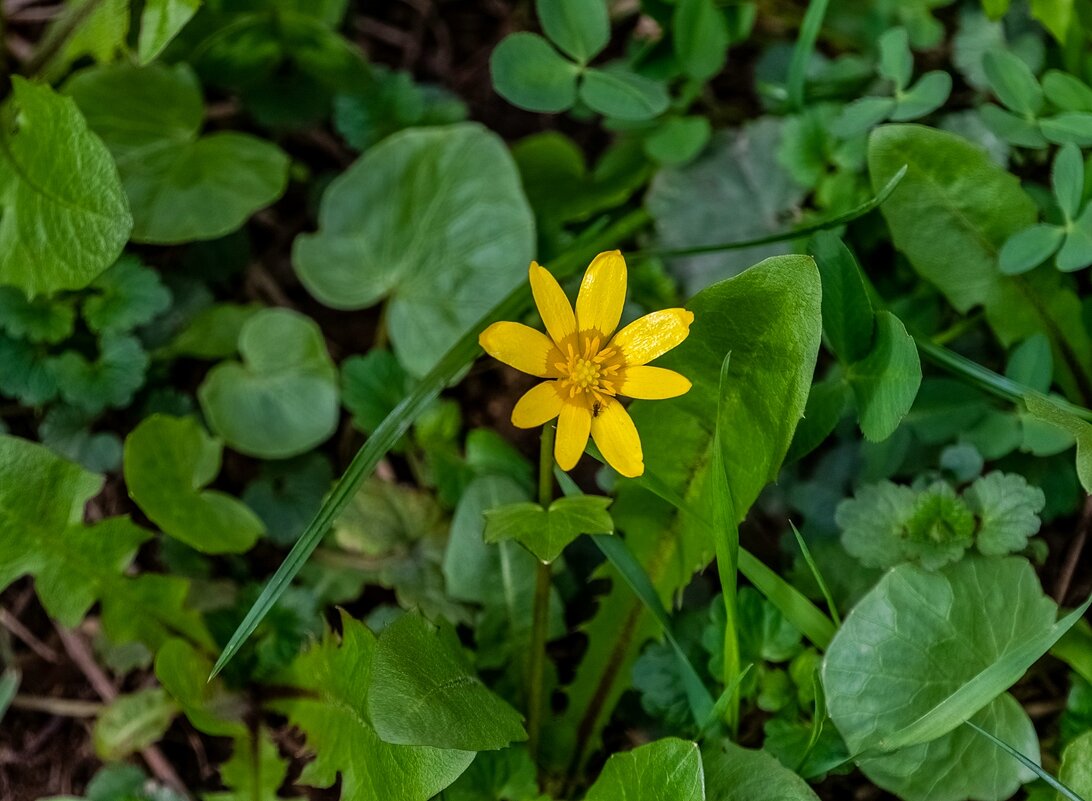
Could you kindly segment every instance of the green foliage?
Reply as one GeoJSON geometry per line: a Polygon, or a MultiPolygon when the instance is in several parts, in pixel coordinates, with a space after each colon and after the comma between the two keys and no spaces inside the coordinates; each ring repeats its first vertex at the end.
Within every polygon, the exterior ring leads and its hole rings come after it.
{"type": "Polygon", "coordinates": [[[435,365],[450,343],[525,278],[523,265],[530,261],[534,227],[513,163],[497,138],[475,124],[400,133],[371,150],[333,182],[322,198],[318,233],[297,238],[292,260],[303,283],[313,295],[329,307],[358,310],[388,298],[387,323],[394,352],[411,375],[421,376],[435,365]],[[422,216],[431,222],[426,230],[418,225],[422,216]]]}
{"type": "Polygon", "coordinates": [[[283,309],[266,309],[249,316],[240,329],[237,347],[243,361],[223,361],[209,372],[198,392],[200,403],[211,428],[231,447],[244,453],[269,459],[288,458],[303,453],[329,438],[337,427],[338,397],[336,370],[329,356],[321,331],[313,321],[299,313],[283,309]]]}
{"type": "Polygon", "coordinates": [[[515,540],[525,546],[543,562],[550,563],[557,559],[566,546],[582,534],[612,534],[614,526],[607,508],[611,502],[610,498],[583,495],[556,499],[548,508],[530,502],[511,504],[493,509],[486,513],[485,541],[491,543],[507,540],[515,540]]]}
{"type": "Polygon", "coordinates": [[[1075,792],[1086,797],[1092,794],[1092,732],[1088,732],[1072,742],[1066,747],[1059,772],[1059,779],[1075,792]]]}
{"type": "Polygon", "coordinates": [[[134,225],[118,176],[118,170],[102,142],[93,134],[74,103],[42,85],[35,85],[18,76],[13,78],[13,102],[4,105],[0,153],[0,207],[4,212],[0,222],[0,282],[18,287],[30,295],[84,287],[116,260],[134,225]]]}
{"type": "Polygon", "coordinates": [[[614,799],[633,797],[655,801],[703,801],[706,797],[701,755],[696,743],[673,739],[662,739],[625,753],[616,754],[609,759],[598,779],[585,796],[586,801],[607,801],[614,799]]]}
{"type": "Polygon", "coordinates": [[[93,740],[97,755],[105,761],[116,761],[152,744],[161,738],[179,711],[172,699],[159,687],[119,696],[105,708],[96,719],[93,734],[93,740]]]}
{"type": "Polygon", "coordinates": [[[286,190],[288,159],[276,146],[255,137],[231,132],[200,135],[204,113],[201,94],[195,74],[186,65],[137,67],[121,64],[78,72],[64,87],[84,112],[90,128],[101,137],[114,156],[134,214],[133,235],[134,241],[163,244],[220,237],[240,227],[251,214],[275,201],[286,190]],[[142,119],[141,126],[132,126],[132,119],[142,119]]]}
{"type": "Polygon", "coordinates": [[[126,483],[131,496],[149,518],[167,534],[205,553],[227,553],[244,551],[250,548],[263,531],[262,522],[241,502],[221,492],[202,489],[215,479],[220,470],[222,450],[221,443],[208,435],[196,419],[154,415],[144,420],[125,441],[124,466],[126,483]]]}
{"type": "Polygon", "coordinates": [[[711,742],[701,751],[705,768],[708,797],[730,801],[815,801],[818,797],[799,776],[781,765],[770,755],[762,751],[748,750],[728,741],[711,742]]]}

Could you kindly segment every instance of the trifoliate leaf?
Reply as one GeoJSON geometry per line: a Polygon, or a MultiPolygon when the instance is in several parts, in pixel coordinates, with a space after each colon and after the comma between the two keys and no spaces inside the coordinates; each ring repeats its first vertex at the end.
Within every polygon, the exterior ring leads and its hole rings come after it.
{"type": "Polygon", "coordinates": [[[0,285],[0,330],[5,331],[14,338],[32,342],[57,343],[69,337],[74,329],[75,311],[72,301],[58,297],[38,297],[30,299],[18,288],[0,285]]]}
{"type": "Polygon", "coordinates": [[[582,495],[556,499],[547,509],[531,502],[511,504],[486,512],[485,542],[497,542],[513,539],[521,543],[545,563],[553,562],[570,543],[582,534],[611,534],[615,527],[607,508],[611,502],[611,498],[582,495]]]}
{"type": "Polygon", "coordinates": [[[1045,505],[1045,496],[1042,490],[1029,484],[1023,476],[994,471],[976,480],[965,492],[964,496],[970,508],[980,519],[976,540],[978,550],[983,554],[995,556],[1019,552],[1027,546],[1028,539],[1037,533],[1041,525],[1039,515],[1045,505]]]}
{"type": "Polygon", "coordinates": [[[33,344],[25,341],[13,339],[0,332],[0,394],[15,397],[26,406],[39,406],[56,398],[59,390],[54,358],[48,356],[46,352],[33,344]]]}
{"type": "Polygon", "coordinates": [[[38,429],[43,444],[62,456],[82,465],[91,472],[104,472],[117,470],[121,466],[122,448],[121,438],[109,431],[92,433],[90,427],[95,417],[75,407],[58,404],[50,408],[38,429]]]}
{"type": "Polygon", "coordinates": [[[134,214],[133,240],[161,244],[218,238],[237,229],[255,212],[277,200],[286,189],[289,158],[273,144],[246,134],[224,131],[200,137],[204,108],[197,77],[185,63],[170,67],[157,63],[143,68],[123,63],[80,71],[68,80],[64,89],[82,109],[92,130],[101,137],[114,156],[134,214]]]}
{"type": "Polygon", "coordinates": [[[120,695],[109,704],[96,719],[92,734],[92,738],[97,755],[105,761],[118,761],[158,741],[165,733],[179,711],[178,706],[162,688],[152,688],[120,695]]]}
{"type": "Polygon", "coordinates": [[[277,792],[287,776],[288,764],[281,756],[267,729],[263,727],[235,739],[231,758],[219,767],[221,780],[228,790],[224,792],[206,793],[201,796],[202,801],[281,801],[277,792]]]}
{"type": "Polygon", "coordinates": [[[101,602],[104,631],[115,643],[138,639],[154,649],[172,633],[183,633],[207,647],[212,646],[198,616],[183,607],[189,584],[180,578],[151,574],[132,577],[124,575],[139,545],[153,535],[124,517],[111,517],[87,528],[81,524],[84,506],[101,489],[103,478],[61,458],[44,447],[15,437],[0,436],[0,590],[25,574],[34,576],[37,594],[48,615],[66,627],[75,627],[95,601],[101,602]]]}
{"type": "Polygon", "coordinates": [[[96,279],[90,287],[96,292],[83,301],[83,316],[92,331],[105,335],[126,333],[150,321],[170,307],[171,295],[153,270],[143,266],[135,256],[124,256],[111,268],[96,279]]]}
{"type": "Polygon", "coordinates": [[[239,452],[265,459],[287,458],[304,453],[329,438],[337,428],[339,407],[336,369],[328,353],[322,331],[313,320],[297,312],[281,308],[263,309],[248,319],[241,329],[237,346],[243,360],[222,362],[210,371],[198,391],[199,402],[211,429],[223,438],[228,445],[239,452]]]}
{"type": "Polygon", "coordinates": [[[410,612],[385,628],[379,638],[368,696],[369,719],[379,737],[386,743],[475,751],[501,749],[516,741],[526,739],[521,715],[486,687],[475,674],[453,628],[448,624],[435,627],[417,614],[410,612]]]}
{"type": "Polygon", "coordinates": [[[31,295],[84,287],[117,259],[133,224],[113,159],[98,137],[91,133],[75,104],[44,85],[33,84],[18,76],[12,77],[13,101],[6,106],[0,133],[0,210],[0,284],[14,285],[31,295]]]}
{"type": "Polygon", "coordinates": [[[701,754],[696,743],[674,738],[665,738],[623,753],[617,753],[610,757],[598,778],[585,797],[586,801],[617,801],[630,798],[646,801],[705,801],[706,796],[701,754]]]}
{"type": "Polygon", "coordinates": [[[846,550],[868,567],[887,568],[906,560],[906,548],[902,535],[905,524],[913,512],[918,494],[910,488],[885,481],[864,486],[856,492],[855,496],[842,502],[837,508],[836,521],[842,532],[842,543],[846,550]]]}
{"type": "Polygon", "coordinates": [[[917,559],[927,570],[933,570],[949,562],[957,560],[973,542],[974,528],[974,517],[967,505],[947,483],[937,482],[919,495],[905,525],[905,552],[910,558],[917,559]]]}
{"type": "Polygon", "coordinates": [[[248,550],[264,530],[260,519],[243,503],[225,493],[201,489],[214,480],[220,469],[222,444],[205,433],[199,422],[192,418],[175,418],[157,414],[146,419],[128,435],[124,449],[124,472],[129,494],[147,516],[167,534],[205,553],[236,553],[248,550]]]}
{"type": "Polygon", "coordinates": [[[369,721],[369,701],[378,647],[376,639],[364,624],[342,613],[342,636],[339,643],[332,633],[299,657],[281,681],[302,691],[293,697],[277,701],[273,705],[306,735],[308,747],[317,757],[305,766],[299,782],[316,787],[330,787],[341,777],[341,797],[347,801],[427,801],[449,785],[472,763],[474,752],[420,746],[394,745],[382,741],[369,721]]]}
{"type": "Polygon", "coordinates": [[[135,393],[144,383],[148,357],[137,338],[129,336],[108,336],[101,339],[98,359],[91,361],[77,351],[67,351],[59,356],[53,364],[61,395],[65,401],[95,415],[107,408],[122,408],[130,404],[135,393]]]}

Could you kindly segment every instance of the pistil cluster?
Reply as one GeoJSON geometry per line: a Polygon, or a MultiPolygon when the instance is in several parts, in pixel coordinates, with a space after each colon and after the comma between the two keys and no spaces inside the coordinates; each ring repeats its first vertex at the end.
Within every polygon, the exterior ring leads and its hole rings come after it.
{"type": "Polygon", "coordinates": [[[554,364],[560,375],[559,382],[562,391],[567,391],[569,397],[573,399],[587,391],[596,402],[605,403],[605,396],[615,396],[617,392],[616,384],[622,367],[621,354],[617,349],[609,346],[599,351],[600,337],[594,336],[585,341],[583,349],[579,352],[571,341],[566,347],[566,361],[554,364]]]}

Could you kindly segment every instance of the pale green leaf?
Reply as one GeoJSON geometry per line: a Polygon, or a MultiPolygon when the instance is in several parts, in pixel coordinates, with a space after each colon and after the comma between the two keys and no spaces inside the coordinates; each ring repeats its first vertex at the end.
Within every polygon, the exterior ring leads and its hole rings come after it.
{"type": "Polygon", "coordinates": [[[243,361],[224,361],[210,371],[198,390],[198,397],[210,427],[232,448],[246,454],[268,459],[288,458],[305,452],[329,438],[337,428],[339,404],[336,369],[327,351],[324,337],[317,324],[300,313],[281,308],[263,309],[249,317],[239,332],[238,349],[243,361]]]}
{"type": "Polygon", "coordinates": [[[428,371],[453,342],[512,289],[525,281],[534,243],[534,221],[519,184],[519,177],[502,140],[474,123],[412,131],[394,135],[372,149],[332,183],[322,198],[318,233],[297,237],[292,262],[308,290],[326,305],[347,309],[364,308],[389,297],[386,320],[394,351],[409,373],[418,377],[428,371]]]}
{"type": "Polygon", "coordinates": [[[92,739],[97,755],[105,761],[116,761],[153,744],[161,738],[179,711],[178,707],[162,688],[151,688],[117,696],[99,715],[92,731],[92,739]]]}
{"type": "Polygon", "coordinates": [[[1076,442],[1076,453],[1077,475],[1086,492],[1092,493],[1092,425],[1069,412],[1061,405],[1043,395],[1030,394],[1025,397],[1025,403],[1030,414],[1034,417],[1072,436],[1076,442]]]}
{"type": "Polygon", "coordinates": [[[585,71],[579,89],[579,97],[589,108],[603,115],[621,120],[638,121],[651,119],[666,111],[670,98],[664,84],[619,66],[605,68],[590,68],[585,71]]]}
{"type": "Polygon", "coordinates": [[[202,0],[146,0],[141,15],[140,29],[137,47],[138,63],[145,65],[154,60],[191,19],[200,7],[202,0]]]}
{"type": "Polygon", "coordinates": [[[564,111],[576,102],[579,68],[560,54],[546,39],[534,33],[520,32],[505,37],[493,51],[490,61],[490,68],[493,84],[498,94],[514,105],[529,111],[549,113],[564,111]]]}
{"type": "Polygon", "coordinates": [[[90,131],[74,102],[53,92],[48,86],[31,84],[20,76],[12,77],[13,99],[5,106],[0,137],[0,273],[0,283],[17,286],[32,296],[64,289],[81,289],[113,263],[127,240],[133,223],[114,161],[100,139],[90,131]]]}
{"type": "Polygon", "coordinates": [[[1045,504],[1045,496],[1042,490],[1029,484],[1023,476],[994,471],[976,480],[965,492],[964,497],[980,521],[976,536],[976,542],[979,552],[987,555],[996,556],[1022,551],[1027,545],[1027,541],[1039,531],[1041,513],[1045,504]]]}
{"type": "Polygon", "coordinates": [[[613,534],[614,526],[607,508],[611,502],[611,498],[592,496],[577,496],[556,499],[546,508],[530,502],[510,504],[486,512],[485,542],[494,543],[513,539],[523,544],[542,561],[548,563],[555,561],[569,544],[582,534],[613,534]]]}
{"type": "Polygon", "coordinates": [[[643,801],[704,801],[706,795],[701,753],[696,743],[673,738],[665,738],[642,746],[631,751],[615,754],[609,758],[602,772],[585,797],[585,801],[623,801],[628,798],[643,801]]]}
{"type": "Polygon", "coordinates": [[[587,63],[607,46],[610,34],[610,23],[606,0],[536,0],[535,7],[543,30],[552,42],[565,53],[580,63],[587,63]]]}
{"type": "Polygon", "coordinates": [[[914,339],[907,332],[902,322],[893,314],[885,310],[876,313],[874,337],[871,348],[865,357],[846,368],[846,377],[856,398],[861,429],[867,440],[875,442],[882,441],[892,434],[909,411],[916,398],[922,377],[920,361],[914,339]]]}
{"type": "Polygon", "coordinates": [[[1050,224],[1040,223],[1018,231],[1006,240],[999,253],[999,268],[1005,275],[1017,275],[1030,271],[1051,257],[1061,246],[1066,236],[1064,228],[1050,224]]]}
{"type": "Polygon", "coordinates": [[[676,5],[672,22],[673,42],[676,56],[685,74],[694,79],[707,80],[719,73],[726,63],[729,38],[727,23],[723,13],[712,0],[680,0],[676,5]]]}
{"type": "Polygon", "coordinates": [[[169,308],[172,299],[170,292],[161,282],[156,272],[142,265],[135,256],[123,256],[116,264],[96,279],[91,286],[93,293],[83,301],[83,316],[91,330],[104,335],[126,333],[148,322],[169,308]]]}
{"type": "Polygon", "coordinates": [[[220,766],[220,778],[228,791],[202,794],[202,801],[282,801],[278,791],[287,776],[288,762],[280,756],[278,748],[267,729],[260,727],[255,731],[251,731],[244,736],[235,739],[231,758],[220,766]]]}
{"type": "Polygon", "coordinates": [[[222,444],[208,435],[197,420],[190,418],[176,418],[157,414],[146,419],[129,434],[124,445],[124,472],[129,494],[146,515],[167,534],[205,553],[229,553],[247,551],[264,531],[263,523],[243,503],[223,492],[202,489],[214,480],[220,469],[222,444]]]}

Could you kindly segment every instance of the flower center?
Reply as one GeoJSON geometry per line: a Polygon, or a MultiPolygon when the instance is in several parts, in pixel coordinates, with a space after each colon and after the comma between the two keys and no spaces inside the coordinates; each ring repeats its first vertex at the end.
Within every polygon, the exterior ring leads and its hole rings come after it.
{"type": "Polygon", "coordinates": [[[566,347],[565,361],[555,365],[560,375],[559,380],[563,389],[567,389],[570,399],[587,392],[596,400],[602,402],[605,396],[612,396],[616,394],[615,383],[622,365],[619,352],[615,348],[609,347],[599,350],[600,341],[599,337],[593,337],[584,342],[583,350],[578,351],[575,343],[569,342],[566,347]]]}

